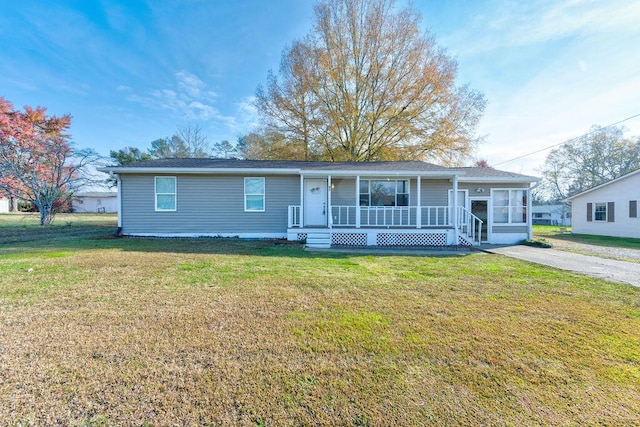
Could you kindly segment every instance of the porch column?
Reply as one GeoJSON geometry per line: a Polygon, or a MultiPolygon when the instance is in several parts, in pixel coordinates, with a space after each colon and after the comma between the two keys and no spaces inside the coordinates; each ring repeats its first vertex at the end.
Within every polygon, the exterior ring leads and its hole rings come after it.
{"type": "Polygon", "coordinates": [[[417,175],[417,191],[416,212],[416,228],[420,229],[421,227],[421,218],[422,214],[421,207],[421,177],[417,175]]]}
{"type": "Polygon", "coordinates": [[[360,228],[361,224],[361,220],[360,215],[361,217],[360,208],[360,201],[359,203],[360,197],[359,189],[360,187],[360,176],[358,175],[356,176],[355,195],[355,206],[356,204],[355,213],[356,215],[355,220],[355,224],[356,228],[360,228]]]}
{"type": "Polygon", "coordinates": [[[526,207],[527,227],[528,239],[533,239],[532,224],[532,216],[531,207],[532,203],[531,201],[530,192],[531,188],[526,189],[526,194],[527,200],[526,207]]]}
{"type": "Polygon", "coordinates": [[[117,226],[121,231],[122,227],[122,186],[121,179],[119,174],[115,174],[116,181],[117,197],[117,210],[118,208],[117,217],[117,226]]]}
{"type": "Polygon", "coordinates": [[[300,207],[299,211],[300,219],[300,228],[304,227],[304,217],[303,212],[304,200],[304,177],[302,173],[300,176],[300,207]]]}
{"type": "Polygon", "coordinates": [[[454,238],[455,240],[454,245],[458,245],[459,240],[458,217],[458,209],[457,211],[458,203],[458,178],[457,174],[453,176],[453,205],[452,220],[454,228],[454,238]]]}
{"type": "Polygon", "coordinates": [[[332,180],[331,175],[328,175],[327,180],[327,207],[326,211],[328,216],[327,219],[327,223],[330,230],[332,227],[333,222],[332,213],[332,180]]]}

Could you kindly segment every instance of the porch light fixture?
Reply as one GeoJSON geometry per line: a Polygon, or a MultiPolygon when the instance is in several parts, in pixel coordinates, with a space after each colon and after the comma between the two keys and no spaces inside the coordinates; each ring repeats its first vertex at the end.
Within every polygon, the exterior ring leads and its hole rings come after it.
{"type": "Polygon", "coordinates": [[[484,193],[486,191],[485,188],[477,188],[476,191],[478,193],[484,193]]]}

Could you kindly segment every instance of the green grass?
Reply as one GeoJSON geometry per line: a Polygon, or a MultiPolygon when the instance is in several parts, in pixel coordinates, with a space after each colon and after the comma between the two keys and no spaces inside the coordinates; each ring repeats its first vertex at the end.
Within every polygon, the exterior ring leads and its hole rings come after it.
{"type": "Polygon", "coordinates": [[[607,236],[603,236],[579,234],[573,234],[571,231],[571,227],[566,227],[566,232],[562,232],[560,226],[533,225],[533,229],[534,235],[538,237],[546,237],[571,242],[588,244],[600,246],[636,249],[640,250],[640,239],[630,238],[624,238],[607,236]]]}
{"type": "MultiPolygon", "coordinates": [[[[486,253],[451,257],[383,256],[305,252],[299,244],[221,239],[101,239],[114,230],[113,219],[98,221],[93,229],[80,219],[34,239],[29,237],[0,245],[0,421],[11,425],[351,425],[640,425],[640,290],[486,253]]],[[[3,224],[0,233],[22,227],[3,224]]]]}

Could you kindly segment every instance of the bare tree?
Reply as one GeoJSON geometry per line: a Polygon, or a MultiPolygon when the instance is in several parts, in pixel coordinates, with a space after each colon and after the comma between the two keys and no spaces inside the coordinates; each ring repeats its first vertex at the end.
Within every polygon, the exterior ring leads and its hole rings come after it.
{"type": "Polygon", "coordinates": [[[196,122],[187,125],[178,129],[176,135],[183,142],[190,157],[202,158],[210,156],[209,138],[205,135],[201,125],[196,122]]]}
{"type": "Polygon", "coordinates": [[[614,127],[602,128],[595,126],[585,135],[575,139],[551,151],[545,160],[545,164],[541,172],[544,178],[541,190],[541,197],[550,200],[560,200],[608,181],[640,168],[640,138],[636,137],[626,138],[624,134],[626,130],[622,127],[614,127]]]}
{"type": "Polygon", "coordinates": [[[470,153],[476,141],[474,132],[485,105],[484,96],[466,86],[456,87],[457,63],[435,44],[434,37],[419,31],[420,15],[414,8],[408,8],[397,11],[393,0],[325,0],[316,4],[314,28],[303,40],[295,42],[284,51],[278,76],[269,74],[266,88],[258,87],[256,105],[268,131],[283,135],[288,144],[301,145],[303,155],[296,158],[359,161],[402,159],[430,159],[448,163],[458,163],[470,153]]]}

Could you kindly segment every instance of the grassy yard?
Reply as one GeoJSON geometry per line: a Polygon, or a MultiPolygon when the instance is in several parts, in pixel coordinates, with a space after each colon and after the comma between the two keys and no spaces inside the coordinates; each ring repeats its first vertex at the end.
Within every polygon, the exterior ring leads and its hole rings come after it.
{"type": "Polygon", "coordinates": [[[233,425],[266,426],[307,425],[640,425],[640,290],[497,256],[481,253],[448,257],[380,256],[305,252],[299,245],[273,242],[245,242],[232,239],[108,239],[115,228],[114,217],[57,218],[55,231],[13,223],[0,216],[0,425],[233,425]]]}
{"type": "Polygon", "coordinates": [[[573,234],[570,227],[565,227],[541,225],[534,225],[533,230],[535,237],[558,239],[564,241],[602,246],[621,248],[636,249],[640,250],[640,239],[605,236],[578,234],[573,234]],[[563,227],[566,231],[562,231],[563,227]]]}

